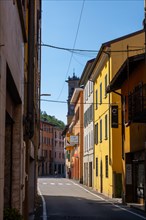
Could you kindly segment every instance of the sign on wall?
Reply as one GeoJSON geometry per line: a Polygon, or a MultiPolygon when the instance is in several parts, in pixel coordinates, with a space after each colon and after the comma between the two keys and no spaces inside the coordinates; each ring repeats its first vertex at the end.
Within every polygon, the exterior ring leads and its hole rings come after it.
{"type": "Polygon", "coordinates": [[[118,105],[113,105],[115,106],[111,106],[111,127],[114,128],[118,128],[118,105]]]}
{"type": "Polygon", "coordinates": [[[126,164],[126,183],[127,185],[131,185],[132,183],[132,165],[130,164],[126,164]]]}
{"type": "Polygon", "coordinates": [[[78,144],[78,136],[72,136],[71,134],[70,139],[70,143],[75,144],[73,145],[78,144]]]}

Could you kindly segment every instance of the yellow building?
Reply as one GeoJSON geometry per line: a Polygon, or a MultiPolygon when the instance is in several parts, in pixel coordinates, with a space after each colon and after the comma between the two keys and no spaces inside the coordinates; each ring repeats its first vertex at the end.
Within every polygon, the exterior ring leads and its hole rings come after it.
{"type": "Polygon", "coordinates": [[[113,77],[116,73],[120,66],[123,64],[127,57],[138,54],[143,52],[144,42],[144,34],[143,30],[141,30],[114,40],[107,42],[102,45],[93,65],[90,78],[94,83],[94,142],[94,183],[93,187],[98,191],[111,197],[120,197],[122,194],[122,158],[124,161],[124,148],[122,136],[122,118],[121,109],[122,105],[120,91],[113,93],[107,94],[106,89],[113,77]]]}

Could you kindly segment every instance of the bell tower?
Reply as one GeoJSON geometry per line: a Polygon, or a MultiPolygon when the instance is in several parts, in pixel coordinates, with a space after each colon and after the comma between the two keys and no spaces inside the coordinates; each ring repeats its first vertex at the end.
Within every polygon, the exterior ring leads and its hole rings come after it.
{"type": "Polygon", "coordinates": [[[67,124],[70,124],[72,119],[74,115],[74,105],[71,105],[70,102],[72,96],[74,91],[74,89],[79,87],[79,82],[80,78],[74,75],[76,74],[73,72],[73,76],[71,78],[69,75],[68,80],[65,81],[68,83],[68,98],[67,102],[68,106],[67,121],[67,124]]]}

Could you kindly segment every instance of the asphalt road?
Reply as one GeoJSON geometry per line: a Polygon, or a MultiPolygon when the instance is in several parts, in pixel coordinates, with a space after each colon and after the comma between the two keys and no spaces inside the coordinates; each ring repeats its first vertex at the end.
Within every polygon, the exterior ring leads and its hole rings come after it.
{"type": "Polygon", "coordinates": [[[118,200],[114,200],[106,198],[95,192],[90,190],[82,185],[78,183],[68,179],[62,178],[38,178],[38,187],[43,199],[44,209],[43,215],[41,219],[44,220],[137,220],[146,219],[146,215],[143,212],[123,206],[118,200]]]}

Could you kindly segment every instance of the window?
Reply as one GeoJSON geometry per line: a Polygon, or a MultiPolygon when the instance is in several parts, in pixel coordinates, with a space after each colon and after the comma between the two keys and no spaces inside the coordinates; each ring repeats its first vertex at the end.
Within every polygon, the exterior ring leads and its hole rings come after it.
{"type": "Polygon", "coordinates": [[[108,132],[107,121],[107,115],[105,115],[105,138],[106,140],[108,136],[108,132]]]}
{"type": "Polygon", "coordinates": [[[96,100],[95,103],[96,101],[96,106],[95,106],[97,110],[98,108],[98,90],[96,90],[96,94],[95,95],[96,100]]]}
{"type": "Polygon", "coordinates": [[[100,104],[102,104],[102,83],[100,83],[100,104]]]}
{"type": "Polygon", "coordinates": [[[95,126],[95,143],[97,146],[98,142],[98,122],[95,126]]]}
{"type": "Polygon", "coordinates": [[[84,90],[84,102],[86,102],[86,87],[84,90]]]}
{"type": "Polygon", "coordinates": [[[89,81],[90,85],[90,93],[94,92],[93,91],[93,82],[89,81]]]}
{"type": "Polygon", "coordinates": [[[71,87],[69,89],[69,97],[71,97],[74,91],[74,89],[75,88],[71,87]]]}
{"type": "Polygon", "coordinates": [[[102,118],[100,121],[100,142],[102,142],[102,118]]]}
{"type": "Polygon", "coordinates": [[[44,123],[43,127],[43,131],[46,131],[46,125],[44,123]]]}
{"type": "Polygon", "coordinates": [[[75,114],[75,121],[77,122],[79,119],[79,106],[75,114]]]}
{"type": "Polygon", "coordinates": [[[88,144],[88,136],[86,134],[86,148],[85,152],[87,152],[88,144]]]}
{"type": "Polygon", "coordinates": [[[91,87],[90,82],[89,80],[89,97],[90,95],[91,87]]]}
{"type": "Polygon", "coordinates": [[[84,154],[86,151],[86,135],[84,138],[84,154]]]}
{"type": "Polygon", "coordinates": [[[107,83],[107,74],[105,77],[105,95],[104,93],[105,97],[107,97],[107,91],[106,93],[107,83]]]}
{"type": "Polygon", "coordinates": [[[87,110],[84,114],[84,127],[88,126],[87,125],[87,110]]]}
{"type": "Polygon", "coordinates": [[[98,158],[96,158],[96,176],[98,176],[98,158]]]}
{"type": "Polygon", "coordinates": [[[88,145],[88,135],[86,135],[86,151],[87,153],[88,145]]]}
{"type": "Polygon", "coordinates": [[[93,129],[91,132],[91,147],[93,150],[93,143],[94,145],[93,140],[93,129]]]}
{"type": "Polygon", "coordinates": [[[88,135],[89,135],[89,141],[88,150],[89,152],[89,150],[91,147],[90,148],[91,144],[91,142],[90,131],[88,135]]]}
{"type": "Polygon", "coordinates": [[[93,104],[91,104],[90,109],[90,122],[93,121],[93,104]]]}
{"type": "Polygon", "coordinates": [[[88,85],[87,83],[86,90],[86,100],[88,100],[88,85]]]}
{"type": "Polygon", "coordinates": [[[49,153],[49,157],[51,160],[52,155],[52,151],[50,149],[49,153]]]}
{"type": "Polygon", "coordinates": [[[108,177],[108,155],[106,155],[105,158],[105,175],[107,179],[108,177]]]}

